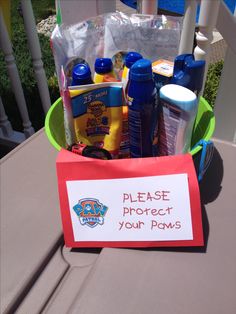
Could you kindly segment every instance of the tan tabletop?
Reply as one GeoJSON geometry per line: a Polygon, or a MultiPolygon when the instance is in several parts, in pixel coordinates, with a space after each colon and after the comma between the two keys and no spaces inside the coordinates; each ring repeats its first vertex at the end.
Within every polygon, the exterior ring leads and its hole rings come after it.
{"type": "Polygon", "coordinates": [[[1,226],[0,230],[1,234],[1,314],[5,310],[13,309],[27,292],[50,258],[62,241],[61,221],[60,221],[55,162],[57,152],[52,148],[42,130],[41,130],[10,153],[1,160],[1,226]]]}
{"type": "Polygon", "coordinates": [[[235,196],[236,176],[236,146],[215,140],[216,149],[213,161],[201,185],[200,184],[206,245],[201,249],[153,249],[149,250],[103,249],[99,255],[99,250],[74,250],[59,247],[54,250],[60,235],[60,221],[57,194],[57,189],[48,189],[56,183],[54,162],[56,154],[41,132],[3,161],[1,175],[5,182],[4,189],[8,194],[14,192],[15,198],[8,201],[3,197],[4,210],[1,209],[1,215],[5,218],[1,222],[1,234],[6,239],[1,242],[1,248],[5,254],[4,263],[2,268],[5,273],[4,296],[5,304],[14,304],[13,300],[19,293],[36,271],[37,275],[18,307],[17,313],[80,313],[97,314],[150,313],[209,314],[236,313],[236,230],[235,226],[236,214],[235,196]],[[33,210],[31,203],[41,203],[43,215],[27,215],[33,210]],[[21,175],[31,180],[31,184],[21,187],[24,181],[21,175]],[[19,205],[23,214],[14,219],[18,212],[19,205]],[[11,209],[15,213],[8,217],[6,213],[11,209]],[[38,269],[45,262],[45,268],[39,273],[38,269]],[[31,191],[30,202],[28,198],[27,189],[31,191]],[[12,181],[14,176],[18,179],[17,183],[12,181]],[[29,152],[32,158],[25,159],[29,152]],[[11,168],[9,178],[6,171],[11,168]],[[32,174],[25,174],[29,168],[32,174]],[[42,179],[47,176],[47,183],[42,179]],[[42,197],[48,201],[41,202],[42,197]],[[56,253],[50,257],[52,251],[56,253]]]}
{"type": "MultiPolygon", "coordinates": [[[[200,186],[202,199],[204,203],[202,207],[203,211],[204,230],[206,241],[205,247],[201,249],[185,249],[173,250],[169,249],[143,250],[109,249],[103,249],[84,281],[77,289],[68,290],[68,278],[59,287],[43,313],[78,313],[89,314],[93,313],[100,314],[142,314],[147,313],[174,314],[236,314],[236,230],[235,226],[236,214],[235,196],[236,192],[236,146],[215,140],[216,149],[213,160],[208,172],[200,186]],[[69,297],[73,300],[68,307],[65,300],[69,297]],[[64,312],[60,312],[60,306],[64,306],[64,312]]],[[[81,253],[77,253],[79,259],[81,253]]]]}

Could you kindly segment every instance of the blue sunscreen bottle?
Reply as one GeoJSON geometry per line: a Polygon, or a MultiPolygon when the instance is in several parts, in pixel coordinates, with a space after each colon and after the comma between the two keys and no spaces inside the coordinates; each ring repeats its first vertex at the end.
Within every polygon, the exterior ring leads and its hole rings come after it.
{"type": "Polygon", "coordinates": [[[90,65],[81,63],[74,66],[72,74],[72,81],[71,85],[73,86],[77,86],[84,85],[93,84],[93,82],[91,76],[91,71],[89,66],[90,65]]]}
{"type": "Polygon", "coordinates": [[[128,84],[129,72],[131,67],[137,60],[142,59],[142,55],[136,52],[130,52],[126,55],[125,60],[125,64],[122,75],[122,79],[124,95],[125,100],[123,106],[123,111],[122,134],[120,150],[120,158],[125,158],[130,157],[129,135],[128,126],[128,109],[127,100],[128,84]]]}
{"type": "Polygon", "coordinates": [[[171,84],[167,84],[161,88],[159,96],[160,102],[159,101],[160,108],[158,120],[158,156],[174,155],[186,153],[190,150],[192,131],[195,119],[197,112],[197,97],[194,92],[186,88],[179,85],[171,84]]]}
{"type": "Polygon", "coordinates": [[[197,95],[198,95],[202,88],[203,81],[205,68],[205,62],[206,61],[202,60],[195,61],[194,56],[191,54],[184,54],[176,57],[174,63],[174,69],[173,76],[170,82],[171,84],[175,84],[183,86],[193,91],[197,95]]]}
{"type": "Polygon", "coordinates": [[[123,86],[125,93],[125,97],[127,93],[127,87],[129,76],[129,72],[132,65],[137,61],[143,58],[142,55],[136,52],[128,52],[125,58],[125,66],[122,75],[122,80],[123,86]]]}
{"type": "Polygon", "coordinates": [[[155,85],[153,79],[152,69],[152,65],[150,61],[146,59],[140,59],[134,63],[130,70],[129,76],[128,97],[128,123],[129,131],[130,151],[130,155],[132,158],[141,157],[148,157],[152,156],[152,148],[153,126],[154,125],[153,120],[154,109],[156,97],[156,92],[155,85]]]}
{"type": "Polygon", "coordinates": [[[94,71],[95,69],[94,78],[94,82],[96,83],[111,82],[115,82],[118,80],[115,78],[115,74],[113,68],[112,60],[109,58],[98,58],[95,60],[94,71]]]}

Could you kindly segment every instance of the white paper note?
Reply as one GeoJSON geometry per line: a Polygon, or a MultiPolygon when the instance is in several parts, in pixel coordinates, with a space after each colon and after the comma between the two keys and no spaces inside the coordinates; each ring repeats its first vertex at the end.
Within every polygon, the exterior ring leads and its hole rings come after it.
{"type": "Polygon", "coordinates": [[[187,174],[177,174],[173,175],[153,176],[122,179],[94,180],[66,181],[69,203],[69,205],[75,241],[160,241],[193,240],[191,211],[190,206],[188,182],[187,174]]]}

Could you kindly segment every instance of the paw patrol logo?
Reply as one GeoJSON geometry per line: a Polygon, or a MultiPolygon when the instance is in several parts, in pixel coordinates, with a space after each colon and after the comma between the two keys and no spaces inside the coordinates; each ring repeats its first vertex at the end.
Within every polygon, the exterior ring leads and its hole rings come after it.
{"type": "Polygon", "coordinates": [[[90,227],[94,227],[100,224],[100,225],[104,224],[104,217],[108,209],[108,207],[99,202],[97,199],[87,198],[79,200],[79,201],[77,205],[73,206],[73,209],[77,215],[82,225],[86,225],[90,227]]]}

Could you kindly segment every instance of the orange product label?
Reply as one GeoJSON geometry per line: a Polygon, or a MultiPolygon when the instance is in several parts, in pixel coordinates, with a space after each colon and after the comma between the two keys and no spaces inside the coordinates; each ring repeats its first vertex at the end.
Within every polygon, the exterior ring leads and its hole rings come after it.
{"type": "Polygon", "coordinates": [[[154,73],[168,77],[171,77],[173,75],[174,63],[174,62],[162,59],[159,60],[152,63],[152,69],[154,73]]]}

